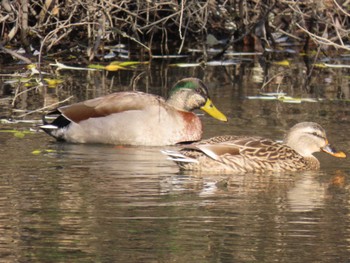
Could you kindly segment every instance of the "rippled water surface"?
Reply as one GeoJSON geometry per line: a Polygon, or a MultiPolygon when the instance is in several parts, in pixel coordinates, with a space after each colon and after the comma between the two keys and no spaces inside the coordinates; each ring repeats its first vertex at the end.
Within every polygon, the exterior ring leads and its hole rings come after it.
{"type": "MultiPolygon", "coordinates": [[[[260,175],[249,174],[237,176],[182,172],[159,151],[175,147],[122,147],[106,145],[82,145],[57,143],[42,132],[27,134],[22,138],[10,132],[0,132],[0,262],[7,262],[337,262],[350,262],[350,206],[349,185],[350,163],[348,159],[339,160],[321,153],[317,155],[321,161],[322,167],[320,171],[312,172],[260,175]]],[[[201,116],[205,129],[204,137],[222,134],[249,134],[281,139],[285,131],[293,124],[299,121],[316,121],[323,125],[328,132],[329,140],[338,148],[349,153],[349,107],[347,103],[331,100],[314,103],[289,104],[279,101],[247,100],[246,95],[256,95],[256,90],[249,87],[251,83],[242,83],[244,90],[239,90],[227,80],[221,83],[219,74],[210,89],[215,105],[231,119],[228,123],[221,123],[207,116],[201,116]]],[[[27,130],[33,125],[19,124],[2,124],[2,130],[14,129],[27,130]]]]}

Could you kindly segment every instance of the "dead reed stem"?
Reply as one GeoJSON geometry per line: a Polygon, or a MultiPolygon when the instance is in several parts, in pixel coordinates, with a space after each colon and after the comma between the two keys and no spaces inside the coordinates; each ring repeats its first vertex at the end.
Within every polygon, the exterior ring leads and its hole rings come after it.
{"type": "Polygon", "coordinates": [[[301,1],[279,0],[237,0],[215,1],[211,0],[203,1],[193,0],[174,1],[120,0],[116,1],[108,0],[89,0],[73,1],[41,0],[30,1],[26,0],[13,1],[3,0],[0,5],[0,44],[7,46],[23,47],[30,54],[30,44],[36,49],[40,49],[40,61],[43,53],[53,49],[69,49],[78,46],[77,52],[83,51],[85,56],[91,60],[96,59],[96,53],[103,53],[105,44],[111,46],[122,43],[134,49],[144,50],[151,55],[155,51],[183,53],[187,47],[192,47],[204,44],[206,37],[210,34],[225,40],[228,46],[249,44],[249,38],[261,41],[263,46],[276,44],[276,39],[282,34],[301,44],[311,39],[314,45],[343,50],[349,50],[350,23],[349,14],[347,10],[348,1],[342,0],[307,0],[301,1]]]}

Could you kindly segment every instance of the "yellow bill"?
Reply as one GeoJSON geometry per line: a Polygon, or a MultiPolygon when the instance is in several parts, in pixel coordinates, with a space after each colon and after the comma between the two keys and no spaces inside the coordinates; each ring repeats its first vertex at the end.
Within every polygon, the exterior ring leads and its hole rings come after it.
{"type": "Polygon", "coordinates": [[[227,121],[227,117],[217,109],[209,98],[208,98],[204,106],[203,105],[200,109],[204,111],[214,118],[215,118],[221,121],[227,121]]]}
{"type": "Polygon", "coordinates": [[[340,158],[346,158],[346,154],[345,153],[341,151],[337,151],[332,147],[330,146],[332,145],[327,144],[326,146],[322,148],[322,151],[327,153],[335,157],[340,158]]]}

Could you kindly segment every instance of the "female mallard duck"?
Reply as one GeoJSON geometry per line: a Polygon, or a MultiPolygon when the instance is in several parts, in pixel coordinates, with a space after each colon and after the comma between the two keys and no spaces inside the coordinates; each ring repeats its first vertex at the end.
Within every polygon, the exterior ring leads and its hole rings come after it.
{"type": "Polygon", "coordinates": [[[191,170],[197,170],[221,172],[253,172],[284,171],[315,170],[320,168],[319,161],[313,155],[314,152],[322,151],[337,157],[344,158],[347,156],[342,152],[336,152],[328,143],[325,131],[321,126],[316,123],[310,122],[303,122],[297,124],[289,130],[284,139],[283,143],[259,137],[239,136],[218,136],[189,145],[177,152],[171,151],[164,151],[168,156],[179,165],[180,169],[191,170]]]}
{"type": "Polygon", "coordinates": [[[147,145],[152,146],[171,145],[182,142],[197,141],[201,139],[202,131],[202,125],[198,116],[192,112],[195,109],[200,109],[206,112],[213,117],[222,121],[227,121],[226,116],[219,111],[212,103],[209,97],[208,90],[204,83],[200,80],[195,78],[186,78],[177,82],[171,90],[169,98],[167,100],[155,95],[139,92],[120,92],[70,105],[61,107],[43,117],[44,126],[40,126],[44,131],[58,140],[79,143],[98,143],[132,145],[147,145]],[[47,123],[46,119],[52,115],[57,116],[51,123],[47,123]]]}

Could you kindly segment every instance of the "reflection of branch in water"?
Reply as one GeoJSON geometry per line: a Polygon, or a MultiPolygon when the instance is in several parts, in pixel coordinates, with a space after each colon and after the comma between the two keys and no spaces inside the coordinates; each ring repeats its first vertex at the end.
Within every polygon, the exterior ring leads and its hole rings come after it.
{"type": "MultiPolygon", "coordinates": [[[[279,76],[285,74],[282,72],[280,72],[276,74],[266,81],[265,81],[260,89],[260,91],[263,91],[266,86],[276,78],[279,76]]],[[[283,76],[282,77],[283,79],[283,76]]]]}

